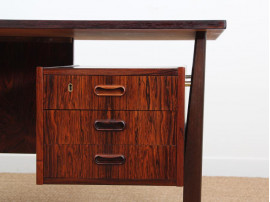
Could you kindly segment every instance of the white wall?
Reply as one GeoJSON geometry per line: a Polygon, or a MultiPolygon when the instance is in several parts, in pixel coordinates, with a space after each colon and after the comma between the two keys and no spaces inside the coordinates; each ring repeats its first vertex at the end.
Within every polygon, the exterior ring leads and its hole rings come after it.
{"type": "MultiPolygon", "coordinates": [[[[268,0],[191,0],[187,1],[181,0],[102,0],[97,1],[83,0],[70,1],[62,0],[55,1],[19,0],[2,0],[0,8],[0,19],[47,19],[114,20],[150,20],[227,19],[227,29],[217,41],[207,41],[206,80],[204,142],[204,162],[203,171],[204,175],[268,177],[268,108],[268,65],[268,0]]],[[[185,64],[190,69],[192,63],[193,41],[75,41],[75,64],[96,66],[109,65],[147,66],[149,65],[168,66],[185,64]]],[[[0,154],[0,172],[35,172],[35,155],[20,155],[0,154]]]]}

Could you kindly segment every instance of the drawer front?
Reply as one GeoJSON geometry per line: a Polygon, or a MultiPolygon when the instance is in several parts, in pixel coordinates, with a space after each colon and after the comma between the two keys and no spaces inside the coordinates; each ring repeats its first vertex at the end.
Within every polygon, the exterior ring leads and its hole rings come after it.
{"type": "Polygon", "coordinates": [[[108,144],[106,145],[115,144],[113,145],[120,144],[145,145],[176,145],[176,112],[170,111],[95,111],[73,110],[44,110],[44,138],[45,144],[108,144]]]}
{"type": "Polygon", "coordinates": [[[149,180],[157,179],[162,180],[174,180],[176,177],[176,146],[113,146],[90,145],[45,145],[44,157],[44,178],[65,178],[88,179],[111,179],[149,180]]]}
{"type": "Polygon", "coordinates": [[[71,76],[49,75],[44,75],[44,109],[82,109],[105,110],[176,110],[177,84],[177,76],[71,76]]]}

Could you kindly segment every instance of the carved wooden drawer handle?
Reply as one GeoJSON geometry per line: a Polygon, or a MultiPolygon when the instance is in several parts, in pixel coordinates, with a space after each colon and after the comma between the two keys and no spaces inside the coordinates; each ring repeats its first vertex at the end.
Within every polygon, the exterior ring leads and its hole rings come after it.
{"type": "Polygon", "coordinates": [[[96,85],[94,91],[96,95],[101,96],[123,96],[125,94],[125,90],[126,91],[124,86],[116,85],[98,85],[97,87],[96,85]]]}
{"type": "Polygon", "coordinates": [[[95,160],[96,164],[101,165],[121,165],[125,163],[125,159],[126,160],[124,155],[120,154],[98,154],[95,156],[95,160]]]}
{"type": "Polygon", "coordinates": [[[96,130],[103,131],[120,131],[124,130],[126,123],[125,125],[125,121],[121,120],[96,120],[94,125],[96,130]]]}

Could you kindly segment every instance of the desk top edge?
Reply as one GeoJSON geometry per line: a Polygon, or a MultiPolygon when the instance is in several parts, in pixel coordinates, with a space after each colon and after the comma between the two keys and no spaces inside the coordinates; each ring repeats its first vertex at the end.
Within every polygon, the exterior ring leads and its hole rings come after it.
{"type": "Polygon", "coordinates": [[[34,29],[32,28],[41,29],[201,29],[226,29],[226,20],[145,20],[120,20],[110,21],[106,20],[100,21],[76,20],[8,20],[0,19],[0,29],[10,29],[8,28],[17,29],[34,29]]]}
{"type": "Polygon", "coordinates": [[[207,39],[213,40],[217,39],[226,28],[226,20],[167,20],[157,21],[159,20],[151,21],[94,21],[48,20],[0,20],[0,37],[16,37],[20,36],[25,37],[59,37],[72,38],[76,40],[194,40],[196,31],[207,31],[207,39]]]}

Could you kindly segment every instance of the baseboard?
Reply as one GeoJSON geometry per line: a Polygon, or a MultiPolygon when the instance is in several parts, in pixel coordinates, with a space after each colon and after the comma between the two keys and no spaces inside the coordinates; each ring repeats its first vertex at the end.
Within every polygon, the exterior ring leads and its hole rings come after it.
{"type": "Polygon", "coordinates": [[[225,157],[219,158],[205,157],[203,160],[203,175],[206,176],[225,176],[246,177],[259,177],[268,178],[269,176],[269,159],[267,158],[223,158],[225,157]]]}
{"type": "MultiPolygon", "coordinates": [[[[203,162],[203,176],[227,176],[248,177],[269,177],[269,160],[266,158],[220,158],[204,157],[203,162]]],[[[36,173],[36,154],[6,154],[0,153],[0,173],[36,173]]]]}
{"type": "Polygon", "coordinates": [[[34,154],[8,154],[0,153],[0,173],[35,173],[36,171],[36,155],[34,154]]]}

